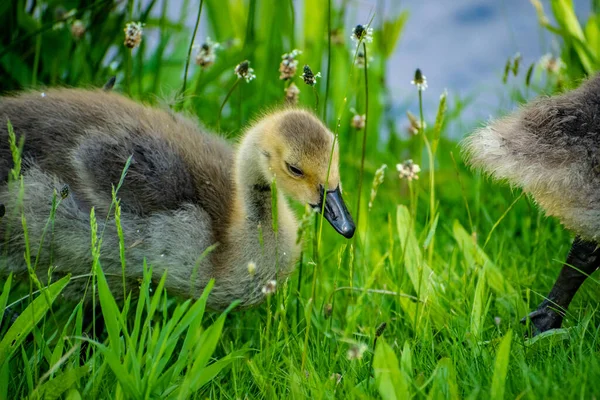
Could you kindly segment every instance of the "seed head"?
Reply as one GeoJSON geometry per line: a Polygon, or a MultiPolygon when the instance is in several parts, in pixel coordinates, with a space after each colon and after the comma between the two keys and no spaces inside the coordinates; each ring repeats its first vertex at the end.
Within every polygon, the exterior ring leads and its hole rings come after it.
{"type": "Polygon", "coordinates": [[[350,360],[362,359],[364,353],[368,348],[368,347],[365,343],[361,343],[359,344],[354,344],[348,349],[347,354],[347,359],[350,360]]]}
{"type": "Polygon", "coordinates": [[[324,306],[324,310],[323,311],[325,319],[327,319],[331,317],[333,311],[333,307],[331,303],[329,303],[324,306]]]}
{"type": "Polygon", "coordinates": [[[548,72],[548,73],[556,75],[560,73],[565,67],[565,65],[561,58],[553,56],[550,52],[540,58],[539,63],[540,67],[548,72]]]}
{"type": "Polygon", "coordinates": [[[124,45],[129,48],[132,49],[139,46],[142,40],[143,28],[143,24],[140,22],[128,22],[124,30],[125,36],[124,45]]]}
{"type": "Polygon", "coordinates": [[[331,380],[333,380],[338,384],[340,383],[343,377],[341,374],[337,373],[332,373],[332,375],[330,377],[331,380]]]}
{"type": "Polygon", "coordinates": [[[55,22],[52,28],[54,30],[60,30],[64,28],[65,22],[69,23],[69,20],[73,19],[77,13],[77,9],[72,9],[68,12],[63,6],[58,6],[55,10],[54,14],[55,22]]]}
{"type": "Polygon", "coordinates": [[[279,67],[280,77],[281,80],[287,80],[292,78],[296,75],[298,62],[295,58],[298,55],[302,53],[300,50],[294,49],[290,53],[286,53],[282,55],[282,60],[279,67]]]}
{"type": "Polygon", "coordinates": [[[376,337],[380,337],[383,333],[383,332],[386,328],[388,323],[384,322],[377,327],[375,334],[376,337]]]}
{"type": "Polygon", "coordinates": [[[240,80],[242,78],[246,80],[246,82],[250,82],[252,80],[256,78],[253,68],[249,67],[250,63],[247,59],[237,65],[234,70],[234,72],[240,80]]]}
{"type": "Polygon", "coordinates": [[[396,165],[397,170],[401,179],[405,178],[409,181],[416,180],[418,179],[418,174],[421,170],[419,166],[412,161],[414,160],[408,159],[404,163],[396,165]]]}
{"type": "Polygon", "coordinates": [[[276,283],[278,283],[274,280],[271,280],[266,283],[266,284],[262,289],[262,293],[267,296],[269,296],[275,293],[276,289],[276,283]]]}
{"type": "Polygon", "coordinates": [[[54,19],[58,21],[65,19],[65,15],[67,14],[67,11],[65,7],[61,5],[60,5],[56,7],[54,11],[54,19]]]}
{"type": "Polygon", "coordinates": [[[77,9],[71,9],[62,16],[62,19],[65,20],[73,18],[77,13],[77,9]]]}
{"type": "Polygon", "coordinates": [[[362,69],[366,67],[364,66],[368,66],[368,64],[364,51],[360,50],[356,53],[355,63],[356,67],[362,69]]]}
{"type": "Polygon", "coordinates": [[[85,26],[81,20],[76,20],[72,23],[71,28],[71,32],[72,36],[76,39],[79,39],[83,37],[86,31],[86,30],[85,26]]]}
{"type": "Polygon", "coordinates": [[[332,45],[343,45],[344,43],[344,38],[342,30],[338,28],[334,28],[331,32],[331,41],[332,45]]]}
{"type": "Polygon", "coordinates": [[[521,61],[522,61],[522,57],[520,53],[518,52],[514,55],[513,60],[512,71],[514,76],[517,76],[521,61]]]}
{"type": "Polygon", "coordinates": [[[256,263],[252,261],[247,264],[247,269],[250,276],[254,276],[256,272],[256,263]]]}
{"type": "Polygon", "coordinates": [[[66,184],[61,188],[60,193],[62,199],[66,199],[69,195],[70,190],[69,189],[69,185],[66,184]]]}
{"type": "Polygon", "coordinates": [[[425,129],[427,125],[424,121],[422,126],[421,128],[421,123],[419,119],[413,114],[409,111],[407,111],[407,117],[409,120],[409,125],[407,129],[409,133],[409,134],[416,135],[420,133],[421,129],[425,129]]]}
{"type": "Polygon", "coordinates": [[[357,46],[363,41],[367,43],[371,43],[373,39],[373,29],[367,26],[359,24],[360,25],[356,25],[352,32],[351,39],[355,42],[357,46]]]}
{"type": "Polygon", "coordinates": [[[74,18],[77,13],[77,9],[72,9],[68,11],[62,6],[58,6],[55,10],[54,15],[55,20],[58,21],[64,21],[74,18]]]}
{"type": "Polygon", "coordinates": [[[422,74],[421,70],[417,68],[415,72],[415,74],[414,78],[411,82],[411,84],[416,85],[419,91],[423,91],[427,89],[427,81],[426,77],[422,74]]]}
{"type": "Polygon", "coordinates": [[[291,105],[295,105],[298,104],[299,99],[300,89],[292,82],[285,90],[284,88],[285,94],[286,102],[291,105]]]}
{"type": "Polygon", "coordinates": [[[321,77],[321,73],[319,72],[316,74],[313,73],[311,69],[308,65],[304,65],[302,77],[305,83],[310,86],[314,86],[317,82],[316,78],[320,78],[321,77]]]}
{"type": "Polygon", "coordinates": [[[215,50],[220,47],[220,44],[212,41],[208,36],[206,40],[202,45],[197,47],[198,51],[195,60],[196,64],[203,68],[207,68],[214,64],[216,58],[216,54],[215,50]]]}
{"type": "Polygon", "coordinates": [[[385,174],[385,170],[388,166],[384,163],[380,168],[376,170],[371,190],[370,200],[368,206],[369,211],[372,208],[373,202],[377,194],[378,187],[383,183],[385,174]]]}
{"type": "Polygon", "coordinates": [[[351,122],[351,126],[356,129],[360,130],[364,129],[366,122],[366,116],[364,113],[363,115],[355,114],[352,119],[351,122]]]}

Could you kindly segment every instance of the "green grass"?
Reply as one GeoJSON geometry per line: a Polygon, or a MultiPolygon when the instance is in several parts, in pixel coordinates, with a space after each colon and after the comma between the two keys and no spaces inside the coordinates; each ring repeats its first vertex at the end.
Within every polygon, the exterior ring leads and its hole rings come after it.
{"type": "MultiPolygon", "coordinates": [[[[326,398],[592,398],[600,396],[598,279],[591,277],[571,304],[564,329],[529,341],[519,320],[535,307],[550,290],[570,246],[571,237],[555,220],[546,218],[526,195],[490,181],[464,167],[457,142],[446,137],[447,130],[462,125],[463,101],[450,93],[436,120],[428,121],[427,128],[412,138],[395,131],[394,122],[405,117],[391,114],[387,108],[386,63],[402,33],[408,13],[382,22],[379,14],[373,19],[374,41],[366,46],[371,60],[366,71],[353,66],[355,46],[327,41],[328,30],[335,31],[347,42],[351,31],[341,24],[351,7],[339,7],[315,0],[298,3],[275,0],[204,0],[201,21],[212,39],[223,44],[212,67],[202,71],[191,59],[185,93],[179,98],[192,35],[179,20],[169,20],[160,1],[143,10],[136,0],[115,8],[112,1],[63,1],[66,11],[74,7],[88,29],[83,39],[73,39],[68,28],[52,30],[58,1],[47,1],[43,13],[25,9],[25,1],[1,2],[0,87],[2,92],[44,85],[100,86],[116,73],[117,90],[149,103],[165,97],[170,105],[199,118],[206,126],[234,139],[255,115],[283,101],[284,83],[277,78],[281,54],[301,48],[299,70],[306,63],[323,75],[313,90],[296,77],[302,105],[313,108],[318,94],[318,112],[338,136],[345,197],[359,223],[356,238],[348,242],[310,213],[303,223],[304,250],[296,272],[261,306],[250,310],[217,314],[204,310],[208,290],[196,301],[171,298],[162,289],[162,277],[151,278],[150,265],[140,286],[140,299],[116,303],[101,268],[102,236],[93,219],[90,245],[95,261],[88,276],[64,278],[44,287],[33,273],[39,243],[29,243],[30,279],[3,278],[0,306],[0,398],[326,398]],[[145,44],[132,52],[122,45],[125,22],[143,20],[147,34],[157,33],[158,45],[150,51],[145,44]],[[96,308],[63,301],[60,294],[68,280],[87,279],[99,303],[96,308]],[[423,168],[418,181],[399,180],[395,165],[411,157],[423,168]],[[258,77],[253,82],[236,84],[233,67],[248,58],[258,77]],[[372,207],[368,207],[373,176],[382,163],[389,165],[372,207]],[[351,107],[368,116],[368,135],[351,127],[351,107]],[[377,134],[385,128],[391,129],[390,140],[382,141],[377,134]]],[[[546,84],[538,67],[529,82],[524,70],[510,80],[519,83],[511,96],[521,101],[538,89],[552,90],[573,85],[584,75],[600,69],[597,40],[600,14],[593,14],[585,27],[577,29],[568,0],[551,2],[557,26],[544,24],[561,38],[566,71],[546,84]]],[[[117,188],[112,202],[116,217],[110,223],[121,224],[117,188]]],[[[21,145],[12,136],[11,148],[17,161],[21,145]]],[[[20,184],[18,166],[10,184],[20,184]]],[[[410,108],[424,117],[419,103],[410,108]]],[[[437,97],[441,94],[424,91],[420,95],[437,97]]],[[[188,1],[198,13],[199,1],[188,1]]],[[[60,207],[60,198],[54,195],[55,207],[60,207]]]]}

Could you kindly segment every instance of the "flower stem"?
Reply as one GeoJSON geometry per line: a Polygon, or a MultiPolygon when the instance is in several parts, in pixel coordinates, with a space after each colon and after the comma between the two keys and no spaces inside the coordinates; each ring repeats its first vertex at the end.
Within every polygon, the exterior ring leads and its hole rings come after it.
{"type": "MultiPolygon", "coordinates": [[[[368,120],[369,122],[368,113],[369,106],[368,95],[368,68],[366,62],[364,68],[365,92],[365,121],[362,148],[361,164],[358,187],[358,196],[356,214],[356,226],[359,226],[362,189],[364,174],[364,168],[366,153],[366,149],[368,126],[368,120]]],[[[364,41],[362,42],[365,59],[368,59],[367,52],[366,44],[364,41]]]]}
{"type": "MultiPolygon", "coordinates": [[[[312,310],[316,296],[317,279],[320,265],[320,260],[319,255],[322,236],[323,224],[323,216],[329,182],[329,178],[336,144],[339,135],[335,134],[329,158],[328,170],[327,171],[325,186],[323,193],[324,198],[322,204],[319,217],[315,219],[315,235],[313,243],[314,255],[315,262],[311,292],[311,297],[307,306],[309,309],[305,315],[312,315],[312,310]]],[[[301,364],[301,370],[304,370],[305,363],[306,359],[307,347],[310,331],[311,323],[307,319],[306,323],[305,344],[305,351],[303,352],[301,364]]]]}
{"type": "Polygon", "coordinates": [[[220,107],[218,116],[217,125],[217,131],[220,131],[220,123],[221,119],[222,111],[227,101],[230,97],[234,90],[237,86],[241,80],[241,78],[238,78],[227,94],[223,102],[220,107]]]}
{"type": "Polygon", "coordinates": [[[302,288],[303,271],[304,263],[304,258],[303,256],[305,252],[301,251],[299,256],[298,277],[296,306],[296,334],[299,329],[300,323],[300,300],[302,288]]]}
{"type": "Polygon", "coordinates": [[[294,0],[289,0],[290,10],[291,14],[290,15],[291,20],[290,27],[291,33],[290,37],[291,41],[291,48],[294,49],[295,47],[295,17],[294,0]]]}
{"type": "Polygon", "coordinates": [[[204,0],[200,0],[197,16],[192,37],[190,43],[187,55],[185,67],[184,72],[183,83],[181,91],[181,95],[184,95],[186,90],[188,73],[189,65],[193,48],[193,46],[199,25],[203,3],[204,0]]]}
{"type": "MultiPolygon", "coordinates": [[[[424,130],[424,119],[422,97],[422,90],[419,88],[419,100],[420,122],[420,132],[423,138],[424,143],[427,150],[429,167],[430,200],[429,225],[431,229],[434,219],[435,221],[435,170],[434,172],[435,165],[434,154],[424,130]]],[[[432,264],[434,243],[434,237],[432,237],[428,247],[428,261],[430,265],[432,264]]]]}
{"type": "Polygon", "coordinates": [[[323,114],[323,121],[327,124],[327,108],[328,102],[330,81],[331,63],[331,0],[328,0],[328,41],[327,64],[327,74],[325,86],[325,98],[323,106],[324,107],[323,114]]]}
{"type": "MultiPolygon", "coordinates": [[[[125,48],[126,58],[126,91],[128,96],[131,96],[131,86],[132,64],[133,63],[132,58],[133,58],[132,49],[125,48]]],[[[134,8],[134,0],[129,0],[127,5],[129,18],[132,22],[134,20],[133,16],[134,8]]]]}

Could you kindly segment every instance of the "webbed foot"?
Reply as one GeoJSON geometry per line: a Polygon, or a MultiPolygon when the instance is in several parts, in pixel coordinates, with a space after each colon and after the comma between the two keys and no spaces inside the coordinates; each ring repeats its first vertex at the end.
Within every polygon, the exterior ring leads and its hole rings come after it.
{"type": "Polygon", "coordinates": [[[547,306],[543,306],[532,312],[527,316],[521,319],[521,324],[526,324],[528,318],[531,322],[531,331],[533,337],[541,333],[552,329],[556,329],[561,327],[563,319],[562,315],[556,311],[547,306]]]}

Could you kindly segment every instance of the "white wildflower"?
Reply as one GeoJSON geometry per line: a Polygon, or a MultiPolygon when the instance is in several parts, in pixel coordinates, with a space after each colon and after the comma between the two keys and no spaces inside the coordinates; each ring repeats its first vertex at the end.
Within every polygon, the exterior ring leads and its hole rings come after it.
{"type": "Polygon", "coordinates": [[[267,296],[274,294],[276,290],[276,286],[277,282],[275,280],[271,280],[266,283],[266,284],[262,289],[262,293],[266,295],[267,296]]]}
{"type": "Polygon", "coordinates": [[[365,343],[361,343],[359,344],[354,344],[348,349],[347,354],[347,359],[350,360],[362,359],[364,353],[368,348],[368,347],[365,343]]]}
{"type": "Polygon", "coordinates": [[[340,383],[343,377],[341,374],[337,373],[332,373],[331,377],[330,375],[330,380],[334,380],[338,385],[340,383]]]}
{"type": "Polygon", "coordinates": [[[314,86],[317,82],[316,78],[320,78],[321,77],[321,73],[319,72],[316,74],[313,73],[311,69],[308,65],[304,65],[302,77],[305,83],[310,86],[314,86]]]}
{"type": "Polygon", "coordinates": [[[363,50],[359,50],[356,54],[355,60],[354,64],[355,63],[356,67],[360,69],[364,69],[373,59],[372,57],[368,57],[368,60],[366,59],[365,54],[363,50]]]}
{"type": "Polygon", "coordinates": [[[140,22],[128,22],[124,30],[125,36],[124,45],[129,48],[132,49],[139,46],[142,40],[143,28],[143,24],[140,22]]]}
{"type": "Polygon", "coordinates": [[[196,47],[198,50],[195,60],[196,64],[203,68],[207,68],[214,64],[216,58],[216,54],[215,50],[219,48],[220,44],[212,41],[208,36],[206,40],[202,45],[196,47]]]}
{"type": "Polygon", "coordinates": [[[352,31],[351,38],[356,44],[357,46],[363,41],[367,43],[371,43],[373,39],[373,29],[367,26],[359,24],[354,27],[352,31]]]}
{"type": "Polygon", "coordinates": [[[412,161],[414,160],[408,159],[404,163],[396,165],[397,170],[401,179],[405,178],[410,181],[414,179],[414,180],[418,179],[418,174],[421,170],[419,166],[412,161]]]}
{"type": "Polygon", "coordinates": [[[423,91],[427,89],[428,85],[427,84],[427,80],[425,74],[424,76],[419,68],[415,72],[415,76],[411,83],[417,87],[419,91],[423,91]]]}
{"type": "Polygon", "coordinates": [[[280,80],[286,80],[291,79],[295,76],[297,69],[298,61],[295,57],[302,53],[300,50],[294,49],[290,53],[286,53],[282,55],[282,61],[279,68],[280,76],[280,80]]]}
{"type": "Polygon", "coordinates": [[[360,115],[356,113],[353,117],[351,121],[351,126],[356,129],[359,130],[364,129],[364,128],[366,124],[366,115],[364,114],[360,115]]]}
{"type": "Polygon", "coordinates": [[[253,69],[249,67],[250,61],[246,60],[237,65],[235,68],[234,73],[239,77],[237,78],[242,78],[246,80],[246,82],[250,82],[252,80],[256,78],[256,76],[253,69]]]}
{"type": "Polygon", "coordinates": [[[86,29],[84,23],[80,20],[76,20],[72,23],[71,28],[71,32],[72,36],[76,39],[79,39],[83,37],[86,31],[86,29]]]}
{"type": "Polygon", "coordinates": [[[423,126],[421,128],[421,123],[419,119],[413,114],[409,111],[407,111],[407,117],[409,120],[409,125],[407,129],[409,133],[415,135],[420,133],[421,129],[425,129],[428,125],[424,122],[423,121],[423,126]]]}
{"type": "Polygon", "coordinates": [[[552,74],[557,74],[561,72],[566,66],[562,59],[560,57],[556,57],[549,53],[548,53],[543,56],[539,59],[539,64],[543,69],[552,74]]]}
{"type": "Polygon", "coordinates": [[[292,82],[285,90],[284,88],[286,101],[288,104],[295,105],[297,104],[299,99],[300,89],[292,82]]]}

